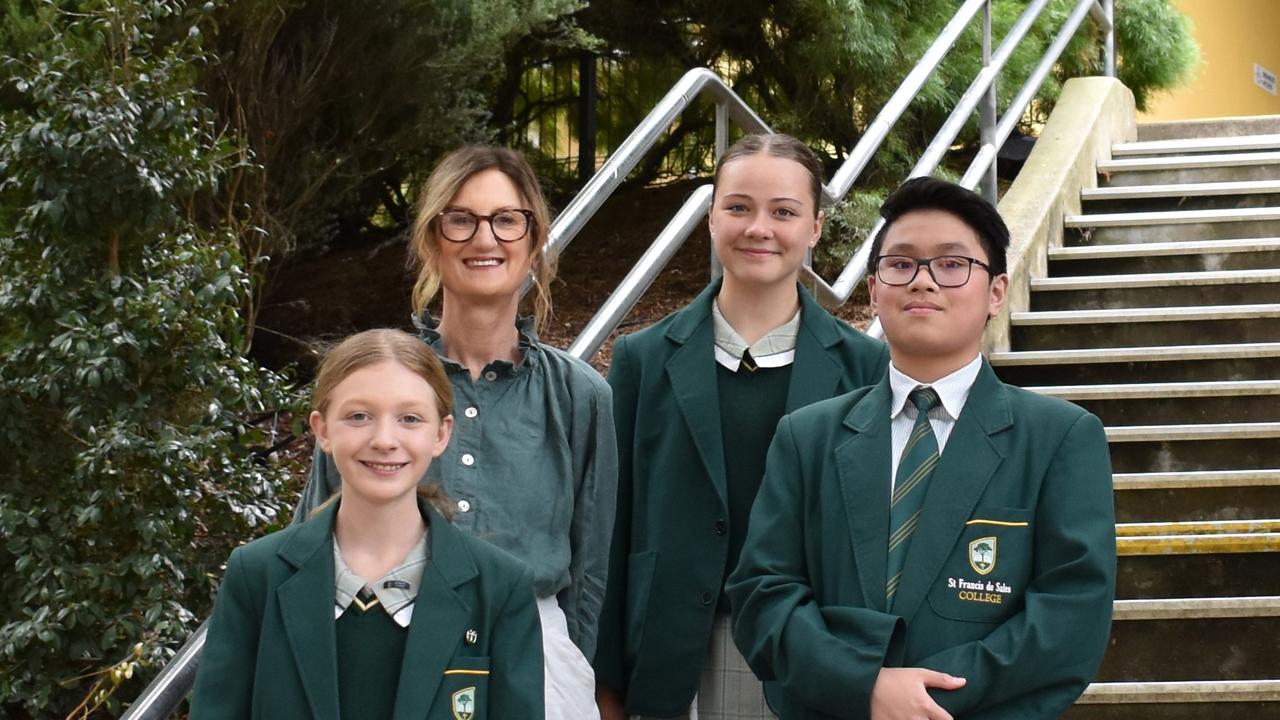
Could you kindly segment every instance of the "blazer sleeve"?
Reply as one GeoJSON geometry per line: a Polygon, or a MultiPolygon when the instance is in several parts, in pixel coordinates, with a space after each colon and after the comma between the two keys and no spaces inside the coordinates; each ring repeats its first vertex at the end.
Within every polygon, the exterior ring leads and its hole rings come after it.
{"type": "Polygon", "coordinates": [[[739,562],[726,587],[733,609],[733,633],[736,644],[759,679],[777,681],[789,697],[806,707],[835,716],[846,716],[851,708],[869,708],[871,691],[885,658],[900,654],[904,627],[899,617],[859,606],[818,606],[806,559],[807,529],[820,524],[805,514],[810,507],[804,496],[820,478],[804,478],[804,463],[788,416],[782,419],[768,454],[765,476],[751,513],[748,533],[739,562]]]}
{"type": "Polygon", "coordinates": [[[306,484],[303,489],[291,523],[296,525],[304,521],[325,501],[341,488],[341,477],[336,468],[331,456],[324,452],[317,443],[314,449],[312,463],[306,484]]]}
{"type": "Polygon", "coordinates": [[[632,463],[635,412],[638,400],[638,381],[633,363],[627,353],[627,337],[615,342],[608,381],[613,393],[613,425],[616,433],[617,467],[615,518],[609,546],[607,584],[598,624],[598,640],[593,664],[598,682],[625,694],[627,674],[624,659],[625,616],[632,495],[632,463]]]}
{"type": "Polygon", "coordinates": [[[575,418],[573,436],[569,440],[571,448],[586,448],[576,480],[574,506],[570,532],[570,585],[564,592],[571,594],[566,605],[574,615],[568,621],[570,635],[585,657],[591,658],[595,651],[600,610],[604,599],[609,561],[609,546],[614,518],[618,463],[611,390],[596,374],[591,384],[582,389],[589,395],[584,418],[575,418]]]}
{"type": "Polygon", "coordinates": [[[244,570],[241,551],[237,549],[231,554],[208,627],[206,641],[200,658],[191,706],[190,719],[195,720],[241,719],[250,717],[261,628],[261,598],[254,598],[244,570]]]}
{"type": "Polygon", "coordinates": [[[492,634],[494,640],[490,649],[494,680],[490,687],[491,718],[528,718],[532,720],[543,720],[545,713],[544,667],[541,626],[536,601],[532,571],[526,567],[513,587],[502,609],[496,616],[497,622],[492,634]]]}
{"type": "Polygon", "coordinates": [[[954,691],[931,691],[935,700],[950,713],[957,716],[1004,703],[1033,701],[1041,716],[1056,717],[1076,700],[1094,676],[1108,644],[1115,585],[1115,532],[1111,468],[1104,428],[1097,417],[1085,413],[1076,420],[1059,445],[1046,473],[1034,519],[1033,578],[1026,592],[1024,609],[1001,624],[982,640],[953,647],[920,661],[918,665],[968,679],[965,687],[954,691]]]}

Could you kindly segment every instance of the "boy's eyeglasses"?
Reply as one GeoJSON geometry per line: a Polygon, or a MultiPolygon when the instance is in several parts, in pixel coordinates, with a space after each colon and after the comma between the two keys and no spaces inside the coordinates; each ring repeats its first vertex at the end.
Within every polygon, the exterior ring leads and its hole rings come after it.
{"type": "Polygon", "coordinates": [[[915,258],[899,255],[882,255],[876,259],[876,277],[882,283],[893,286],[902,286],[911,283],[916,277],[921,267],[926,267],[937,286],[950,288],[963,286],[969,281],[973,265],[977,265],[993,275],[995,274],[987,264],[975,258],[955,255],[949,255],[930,258],[915,258]]]}
{"type": "Polygon", "coordinates": [[[497,240],[509,243],[518,241],[526,237],[534,221],[532,211],[524,209],[511,209],[499,211],[487,216],[483,216],[464,210],[447,210],[437,214],[440,234],[447,240],[456,243],[465,243],[471,241],[478,229],[481,221],[487,222],[493,235],[497,240]]]}

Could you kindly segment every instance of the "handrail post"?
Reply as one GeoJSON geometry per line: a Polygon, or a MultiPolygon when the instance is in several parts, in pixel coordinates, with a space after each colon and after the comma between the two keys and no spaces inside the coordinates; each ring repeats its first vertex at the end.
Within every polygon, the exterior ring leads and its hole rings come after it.
{"type": "MultiPolygon", "coordinates": [[[[998,74],[986,91],[980,104],[980,147],[995,144],[996,128],[998,120],[997,94],[998,74]]],[[[984,10],[983,19],[982,62],[984,70],[991,66],[992,42],[992,1],[987,0],[984,10]]],[[[998,201],[997,162],[993,159],[983,177],[982,186],[982,194],[993,206],[998,201]]]]}
{"type": "Polygon", "coordinates": [[[1116,78],[1115,26],[1114,7],[1114,0],[1102,0],[1102,5],[1108,26],[1104,43],[1104,50],[1105,76],[1116,78]]]}
{"type": "MultiPolygon", "coordinates": [[[[717,164],[727,150],[729,143],[729,120],[728,105],[723,101],[717,101],[715,107],[715,160],[717,164]]],[[[709,245],[709,256],[710,280],[715,282],[723,273],[723,266],[715,251],[713,240],[709,245]]]]}

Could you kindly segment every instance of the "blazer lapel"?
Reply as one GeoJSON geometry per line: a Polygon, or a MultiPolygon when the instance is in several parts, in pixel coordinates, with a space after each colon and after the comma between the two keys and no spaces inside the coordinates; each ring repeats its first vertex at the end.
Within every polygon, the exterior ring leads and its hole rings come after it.
{"type": "Polygon", "coordinates": [[[914,615],[949,555],[979,499],[1003,458],[1000,447],[993,436],[1012,425],[1012,414],[1004,388],[984,359],[982,367],[961,413],[950,435],[927,489],[924,512],[909,548],[902,581],[895,602],[895,612],[908,620],[914,615]]]}
{"type": "Polygon", "coordinates": [[[297,534],[278,551],[277,555],[297,569],[295,574],[278,586],[276,592],[285,631],[310,708],[309,716],[322,720],[339,720],[339,709],[336,641],[333,625],[335,585],[332,552],[332,527],[337,505],[336,501],[299,527],[297,534]]]}
{"type": "Polygon", "coordinates": [[[836,395],[843,371],[842,366],[828,350],[841,339],[831,324],[837,322],[813,301],[805,290],[801,287],[801,321],[796,343],[795,358],[791,372],[786,407],[789,412],[836,395]]]}
{"type": "Polygon", "coordinates": [[[395,720],[411,720],[425,717],[438,691],[450,661],[463,641],[471,614],[470,606],[458,589],[478,576],[478,571],[461,535],[460,531],[424,505],[422,510],[429,520],[431,553],[415,603],[404,652],[394,714],[395,720]]]}
{"type": "Polygon", "coordinates": [[[707,474],[715,486],[722,500],[727,503],[727,494],[723,450],[723,438],[720,420],[711,303],[719,289],[718,281],[707,288],[680,313],[680,317],[667,332],[667,338],[677,346],[665,366],[676,402],[707,474]]]}
{"type": "Polygon", "coordinates": [[[835,460],[851,534],[859,581],[865,604],[871,609],[884,611],[886,604],[885,594],[890,493],[889,478],[891,467],[891,437],[888,422],[891,395],[886,377],[859,400],[843,423],[853,432],[853,437],[836,448],[835,460]]]}

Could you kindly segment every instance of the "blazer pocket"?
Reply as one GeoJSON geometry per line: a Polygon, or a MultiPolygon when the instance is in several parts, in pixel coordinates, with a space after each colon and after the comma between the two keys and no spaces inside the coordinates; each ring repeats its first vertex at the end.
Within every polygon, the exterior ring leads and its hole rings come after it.
{"type": "Polygon", "coordinates": [[[656,550],[629,554],[627,565],[626,634],[624,641],[624,656],[628,667],[634,667],[639,656],[649,611],[650,598],[658,555],[656,550]]]}
{"type": "Polygon", "coordinates": [[[1033,537],[1032,510],[991,506],[977,508],[969,519],[928,596],[930,606],[940,617],[968,622],[999,623],[1021,610],[1024,603],[1023,596],[1030,579],[1033,537]]]}
{"type": "MultiPolygon", "coordinates": [[[[463,718],[465,720],[483,720],[488,717],[488,686],[490,679],[490,658],[486,656],[474,656],[472,657],[456,657],[452,659],[444,672],[441,695],[452,714],[445,717],[463,718]]],[[[498,682],[505,681],[499,677],[498,682]]]]}

